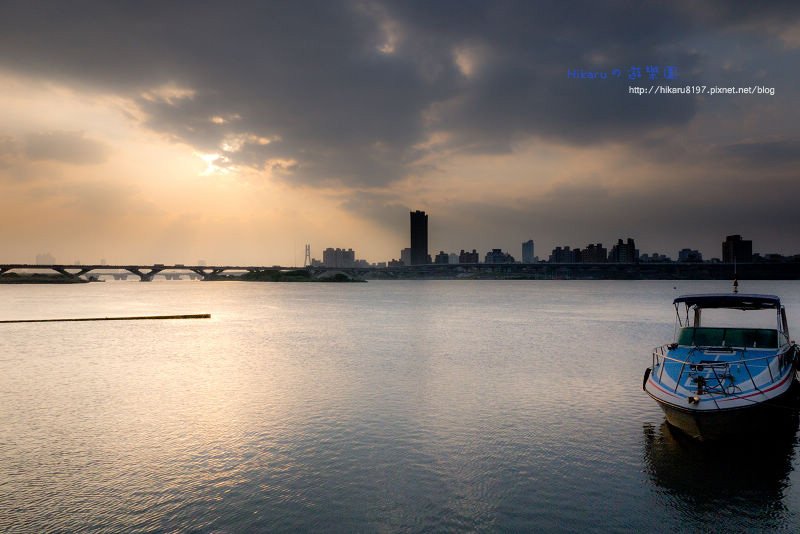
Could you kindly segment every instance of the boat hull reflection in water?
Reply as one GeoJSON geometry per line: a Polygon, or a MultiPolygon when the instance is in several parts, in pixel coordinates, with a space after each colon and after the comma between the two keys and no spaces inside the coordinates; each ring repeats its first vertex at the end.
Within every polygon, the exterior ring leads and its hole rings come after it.
{"type": "Polygon", "coordinates": [[[647,423],[644,427],[644,462],[647,475],[658,490],[663,493],[662,497],[682,518],[685,528],[690,531],[725,530],[725,525],[736,524],[735,530],[749,530],[755,528],[769,531],[786,529],[786,509],[784,499],[789,486],[795,447],[797,443],[798,418],[796,414],[784,418],[783,424],[776,427],[768,434],[750,438],[739,438],[706,443],[690,438],[665,422],[658,427],[647,423]]]}

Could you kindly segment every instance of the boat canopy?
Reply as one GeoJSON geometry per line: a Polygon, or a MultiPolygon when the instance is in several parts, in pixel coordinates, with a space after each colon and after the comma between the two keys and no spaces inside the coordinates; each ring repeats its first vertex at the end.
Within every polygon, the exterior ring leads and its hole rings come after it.
{"type": "Polygon", "coordinates": [[[681,303],[685,303],[687,307],[695,306],[698,308],[723,308],[745,310],[780,309],[780,301],[779,297],[773,295],[753,294],[696,294],[694,295],[683,295],[678,297],[673,301],[676,306],[681,303]]]}

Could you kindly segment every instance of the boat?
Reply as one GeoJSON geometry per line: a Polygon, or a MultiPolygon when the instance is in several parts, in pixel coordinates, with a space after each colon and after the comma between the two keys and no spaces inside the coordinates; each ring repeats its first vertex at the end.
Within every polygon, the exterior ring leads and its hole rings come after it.
{"type": "Polygon", "coordinates": [[[798,347],[790,338],[785,309],[776,295],[734,294],[686,294],[674,299],[676,318],[674,342],[653,349],[651,366],[644,372],[643,389],[662,409],[669,424],[686,434],[701,441],[721,439],[736,434],[752,433],[773,425],[775,420],[795,411],[797,392],[798,347]],[[731,323],[734,314],[741,318],[735,310],[749,312],[745,324],[753,325],[751,317],[776,328],[707,326],[702,322],[704,310],[724,310],[713,314],[726,316],[731,323]]]}

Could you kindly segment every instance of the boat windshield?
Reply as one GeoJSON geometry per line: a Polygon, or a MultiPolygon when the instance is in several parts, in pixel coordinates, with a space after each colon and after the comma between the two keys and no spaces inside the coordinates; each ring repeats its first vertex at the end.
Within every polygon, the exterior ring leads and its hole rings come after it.
{"type": "Polygon", "coordinates": [[[775,349],[790,342],[785,312],[777,296],[754,294],[696,294],[680,296],[674,300],[676,314],[675,333],[675,343],[684,346],[757,348],[762,349],[775,349]]]}
{"type": "Polygon", "coordinates": [[[729,328],[707,327],[685,327],[680,330],[678,345],[691,346],[734,347],[751,348],[766,348],[773,349],[778,348],[778,333],[776,329],[754,328],[729,328]]]}

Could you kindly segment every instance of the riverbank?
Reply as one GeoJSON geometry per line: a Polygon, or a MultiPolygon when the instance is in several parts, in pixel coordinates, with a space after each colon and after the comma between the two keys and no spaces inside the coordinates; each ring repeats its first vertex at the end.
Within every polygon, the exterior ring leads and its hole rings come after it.
{"type": "Polygon", "coordinates": [[[291,270],[284,270],[271,269],[248,272],[242,275],[230,275],[220,274],[207,276],[205,281],[220,281],[224,280],[231,281],[262,282],[308,282],[337,283],[366,282],[366,280],[344,272],[338,271],[327,271],[315,276],[311,271],[303,269],[291,270]]]}
{"type": "Polygon", "coordinates": [[[0,284],[65,284],[88,283],[90,281],[76,276],[66,276],[58,274],[51,275],[49,274],[20,274],[11,272],[0,276],[0,284]]]}

